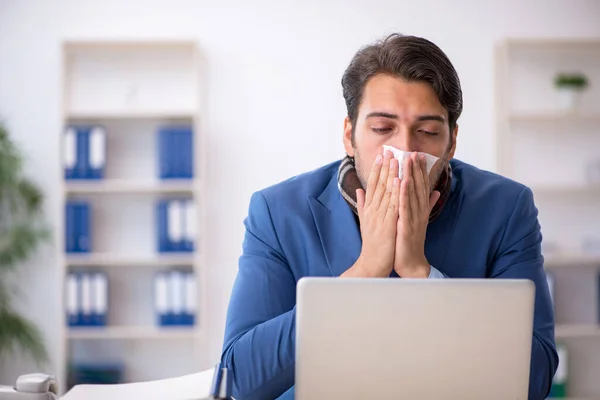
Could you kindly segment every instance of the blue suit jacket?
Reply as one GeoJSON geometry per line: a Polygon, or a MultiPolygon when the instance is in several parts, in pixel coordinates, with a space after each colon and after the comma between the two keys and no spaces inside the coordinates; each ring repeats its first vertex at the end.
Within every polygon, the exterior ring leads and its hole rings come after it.
{"type": "MultiPolygon", "coordinates": [[[[360,231],[352,211],[341,196],[337,186],[338,161],[314,171],[300,175],[253,194],[245,224],[246,230],[242,254],[228,309],[222,363],[234,373],[233,392],[237,399],[274,399],[285,393],[284,398],[293,398],[295,351],[295,309],[297,280],[305,276],[339,276],[355,262],[361,250],[360,231]]],[[[548,393],[558,362],[554,339],[554,317],[541,252],[541,234],[531,190],[518,183],[459,161],[452,160],[453,176],[451,194],[440,216],[428,226],[425,253],[429,263],[450,278],[520,278],[532,280],[536,286],[534,326],[529,396],[529,400],[544,399],[548,393]]]]}

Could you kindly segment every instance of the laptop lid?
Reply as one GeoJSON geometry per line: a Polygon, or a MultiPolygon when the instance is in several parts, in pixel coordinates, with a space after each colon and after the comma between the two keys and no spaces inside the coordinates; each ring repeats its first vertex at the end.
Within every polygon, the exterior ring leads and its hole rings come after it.
{"type": "Polygon", "coordinates": [[[526,399],[528,394],[535,288],[530,280],[454,279],[433,280],[412,279],[304,278],[299,281],[297,291],[295,393],[298,400],[327,399],[466,399],[526,399]]]}

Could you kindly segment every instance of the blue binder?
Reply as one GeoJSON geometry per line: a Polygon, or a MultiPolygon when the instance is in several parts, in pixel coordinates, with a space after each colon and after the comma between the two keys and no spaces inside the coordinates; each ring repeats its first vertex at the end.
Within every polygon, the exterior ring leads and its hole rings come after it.
{"type": "Polygon", "coordinates": [[[74,179],[76,175],[77,151],[77,134],[76,130],[72,127],[67,127],[64,133],[64,146],[63,150],[64,172],[64,176],[66,180],[74,179]]]}
{"type": "Polygon", "coordinates": [[[166,128],[160,128],[157,135],[158,154],[159,166],[158,164],[159,174],[160,179],[170,179],[174,177],[172,153],[172,142],[171,131],[166,128]]]}
{"type": "Polygon", "coordinates": [[[184,236],[183,251],[190,252],[194,252],[195,248],[195,239],[193,234],[192,236],[192,232],[196,233],[196,209],[193,200],[184,200],[183,203],[184,210],[182,223],[183,227],[184,236]]]}
{"type": "Polygon", "coordinates": [[[185,244],[185,227],[184,223],[185,213],[185,202],[180,199],[172,199],[168,204],[169,209],[168,216],[168,236],[169,244],[171,247],[171,251],[176,252],[184,252],[186,247],[185,244]],[[170,211],[173,207],[177,209],[178,215],[171,215],[170,211]],[[172,231],[176,231],[179,233],[179,237],[171,237],[172,231]]]}
{"type": "Polygon", "coordinates": [[[67,325],[72,327],[80,325],[80,285],[79,274],[70,271],[67,275],[65,286],[66,290],[65,308],[67,323],[67,325]]]}
{"type": "Polygon", "coordinates": [[[91,251],[91,240],[90,227],[91,223],[90,210],[90,205],[85,202],[80,202],[76,204],[76,240],[76,251],[82,253],[87,253],[91,251]]]}
{"type": "Polygon", "coordinates": [[[185,283],[184,290],[185,299],[184,308],[183,324],[189,326],[195,325],[196,314],[197,306],[197,286],[195,282],[196,278],[194,272],[188,272],[184,274],[185,283]]]}
{"type": "Polygon", "coordinates": [[[162,179],[189,179],[193,177],[193,134],[191,126],[181,125],[172,125],[159,128],[158,133],[158,163],[159,177],[162,179]]]}
{"type": "Polygon", "coordinates": [[[106,161],[106,131],[104,127],[100,126],[94,126],[88,133],[88,155],[87,162],[89,169],[87,173],[87,178],[95,180],[99,180],[104,178],[104,174],[106,161]]]}
{"type": "Polygon", "coordinates": [[[76,247],[76,224],[75,205],[71,202],[67,202],[65,205],[65,252],[70,253],[77,252],[76,247]]]}
{"type": "Polygon", "coordinates": [[[168,240],[167,234],[168,224],[167,216],[168,212],[168,202],[164,200],[159,200],[156,206],[156,225],[157,247],[159,252],[162,253],[171,251],[170,244],[168,240]]]}
{"type": "Polygon", "coordinates": [[[92,294],[93,298],[92,305],[92,319],[91,324],[94,326],[105,326],[107,322],[108,302],[108,278],[106,273],[102,272],[97,272],[92,274],[92,294]]]}
{"type": "Polygon", "coordinates": [[[170,325],[169,306],[168,281],[168,277],[166,272],[163,271],[156,273],[154,280],[154,297],[155,309],[157,320],[157,324],[160,326],[166,326],[170,325]]]}
{"type": "Polygon", "coordinates": [[[183,156],[185,161],[184,164],[184,178],[192,179],[194,175],[193,173],[194,165],[193,158],[194,152],[194,147],[193,132],[191,128],[185,128],[184,135],[184,145],[183,156]]]}
{"type": "Polygon", "coordinates": [[[175,269],[170,271],[168,276],[169,282],[168,288],[169,290],[169,313],[170,325],[179,326],[184,325],[185,303],[185,286],[184,273],[179,270],[175,269]]]}
{"type": "Polygon", "coordinates": [[[184,142],[182,133],[178,127],[171,127],[171,138],[172,142],[171,146],[172,158],[174,167],[173,168],[173,177],[177,179],[183,178],[185,165],[184,167],[183,150],[183,146],[184,142]]]}
{"type": "Polygon", "coordinates": [[[77,160],[75,170],[74,179],[87,179],[90,177],[89,154],[89,128],[85,127],[76,127],[77,137],[77,160]]]}
{"type": "Polygon", "coordinates": [[[80,273],[80,281],[79,279],[80,286],[81,300],[79,310],[79,320],[81,326],[91,326],[93,321],[92,304],[92,274],[85,272],[80,273]]]}

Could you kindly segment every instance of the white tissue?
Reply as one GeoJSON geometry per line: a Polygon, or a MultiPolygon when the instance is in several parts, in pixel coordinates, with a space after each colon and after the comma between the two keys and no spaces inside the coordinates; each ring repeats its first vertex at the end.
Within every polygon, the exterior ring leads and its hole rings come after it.
{"type": "MultiPolygon", "coordinates": [[[[388,149],[399,162],[399,172],[398,176],[401,180],[403,176],[403,170],[404,160],[412,154],[412,152],[407,152],[388,145],[383,145],[384,151],[388,149]]],[[[419,155],[425,155],[427,163],[427,174],[429,174],[434,165],[439,159],[439,158],[430,154],[422,152],[418,152],[419,155]]]]}

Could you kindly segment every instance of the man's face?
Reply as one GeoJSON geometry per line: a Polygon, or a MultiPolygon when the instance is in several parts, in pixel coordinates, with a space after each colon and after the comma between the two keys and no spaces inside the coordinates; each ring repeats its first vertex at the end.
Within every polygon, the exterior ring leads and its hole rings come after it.
{"type": "Polygon", "coordinates": [[[428,153],[440,158],[430,173],[431,190],[435,187],[443,167],[454,155],[458,126],[450,133],[447,112],[441,104],[431,86],[424,82],[407,82],[399,78],[385,74],[380,74],[371,78],[365,86],[354,129],[354,144],[351,139],[352,129],[351,121],[347,118],[344,123],[344,144],[347,154],[354,157],[359,180],[365,188],[373,164],[377,155],[383,152],[382,145],[390,145],[404,151],[428,153]]]}

